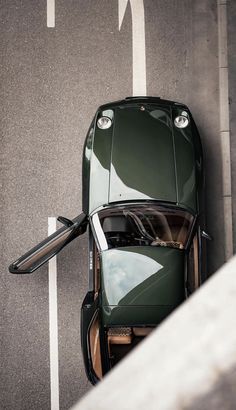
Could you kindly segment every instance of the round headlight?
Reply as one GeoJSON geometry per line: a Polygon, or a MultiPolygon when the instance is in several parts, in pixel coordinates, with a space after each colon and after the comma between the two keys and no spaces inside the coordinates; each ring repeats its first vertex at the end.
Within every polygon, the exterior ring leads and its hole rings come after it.
{"type": "Polygon", "coordinates": [[[186,111],[183,111],[180,115],[175,118],[174,123],[177,128],[183,128],[187,127],[189,123],[189,119],[188,114],[186,111]]]}
{"type": "Polygon", "coordinates": [[[99,118],[97,122],[97,126],[101,129],[107,129],[111,126],[112,122],[110,118],[105,116],[103,116],[99,118]]]}

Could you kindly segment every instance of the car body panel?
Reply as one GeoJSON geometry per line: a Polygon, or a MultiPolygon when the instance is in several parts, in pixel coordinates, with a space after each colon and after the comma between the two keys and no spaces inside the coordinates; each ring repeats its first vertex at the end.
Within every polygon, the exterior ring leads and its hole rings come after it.
{"type": "Polygon", "coordinates": [[[173,203],[190,210],[194,213],[198,212],[199,194],[198,190],[202,176],[202,161],[201,146],[198,133],[191,115],[187,107],[158,99],[135,99],[131,100],[125,100],[100,107],[91,126],[85,145],[85,153],[91,152],[84,157],[83,172],[83,182],[89,181],[90,189],[85,191],[84,210],[90,214],[99,207],[117,202],[147,200],[155,200],[173,203]],[[184,129],[177,129],[173,124],[173,120],[183,109],[189,113],[191,123],[184,129]],[[97,119],[109,110],[112,110],[114,117],[110,129],[100,130],[97,125],[97,119]]]}
{"type": "MultiPolygon", "coordinates": [[[[200,285],[202,278],[201,251],[202,247],[200,221],[202,211],[203,173],[202,149],[199,135],[191,114],[185,105],[153,97],[130,97],[123,100],[103,105],[97,111],[89,129],[85,142],[83,156],[83,213],[71,221],[65,218],[59,220],[66,225],[11,264],[9,268],[11,273],[31,273],[45,263],[72,240],[84,233],[89,225],[89,288],[81,308],[81,343],[87,377],[93,385],[116,363],[114,356],[122,343],[132,343],[126,333],[131,331],[133,339],[138,338],[135,327],[140,327],[145,335],[162,321],[200,285]],[[128,223],[122,224],[118,209],[128,207],[134,212],[136,206],[143,213],[155,204],[161,213],[158,231],[153,228],[154,237],[148,238],[144,228],[145,222],[132,225],[131,220],[135,221],[134,214],[128,223]],[[172,209],[168,216],[180,208],[190,215],[191,226],[186,241],[169,237],[168,223],[164,224],[165,210],[172,209]],[[191,121],[185,129],[175,128],[174,120],[184,110],[191,121]],[[97,120],[102,116],[108,116],[111,120],[111,126],[106,129],[98,129],[97,120]],[[99,215],[103,213],[107,219],[103,226],[100,222],[99,215]],[[115,217],[120,229],[110,229],[116,225],[110,221],[115,217]],[[114,346],[117,339],[116,331],[120,332],[117,346],[114,346]],[[94,346],[99,353],[96,357],[94,346]]],[[[147,216],[143,215],[147,223],[147,216]]]]}
{"type": "Polygon", "coordinates": [[[91,211],[95,209],[104,204],[109,204],[109,194],[110,172],[111,153],[112,149],[112,144],[113,124],[110,129],[104,130],[99,129],[96,125],[95,128],[92,148],[90,170],[90,181],[89,194],[90,202],[89,206],[91,211]]]}
{"type": "Polygon", "coordinates": [[[198,210],[198,199],[197,184],[196,165],[194,143],[193,145],[191,127],[187,128],[183,130],[180,130],[175,127],[174,132],[175,160],[176,174],[177,196],[177,202],[178,204],[191,209],[195,214],[198,210]]]}
{"type": "MultiPolygon", "coordinates": [[[[128,312],[130,307],[137,307],[145,309],[150,306],[155,307],[161,311],[161,306],[175,306],[181,303],[185,299],[184,286],[184,266],[185,254],[182,250],[164,247],[146,246],[135,246],[130,247],[118,248],[108,250],[102,253],[101,264],[102,265],[101,272],[102,279],[101,284],[101,302],[104,312],[110,311],[109,323],[117,326],[112,306],[126,307],[128,312]],[[110,310],[105,308],[110,306],[110,310]]],[[[140,322],[140,317],[135,315],[133,318],[131,313],[135,314],[135,309],[129,312],[129,317],[132,318],[132,323],[140,322]]],[[[122,313],[122,309],[119,314],[119,320],[121,320],[122,313]]],[[[155,314],[155,308],[151,311],[155,314]]],[[[104,321],[106,322],[107,312],[104,321]]]]}
{"type": "Polygon", "coordinates": [[[164,201],[176,202],[177,198],[176,191],[175,166],[174,158],[172,130],[170,126],[171,119],[169,110],[164,110],[157,106],[151,106],[143,111],[141,111],[139,106],[121,108],[117,107],[115,110],[115,120],[113,137],[109,192],[109,203],[121,201],[149,199],[160,199],[164,201]],[[165,185],[163,181],[169,181],[165,185]]]}
{"type": "Polygon", "coordinates": [[[102,306],[102,321],[103,325],[107,327],[118,326],[145,326],[156,326],[170,314],[178,305],[164,305],[160,306],[129,306],[128,308],[125,306],[102,306]]]}

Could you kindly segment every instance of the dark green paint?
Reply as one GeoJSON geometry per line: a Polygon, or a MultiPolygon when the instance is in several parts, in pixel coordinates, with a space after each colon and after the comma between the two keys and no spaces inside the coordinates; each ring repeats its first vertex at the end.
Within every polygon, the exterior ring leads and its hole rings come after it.
{"type": "MultiPolygon", "coordinates": [[[[139,307],[138,312],[141,307],[145,311],[148,306],[154,308],[148,311],[152,316],[147,319],[155,324],[162,311],[162,306],[176,306],[182,302],[185,298],[184,289],[184,252],[180,250],[171,248],[146,246],[132,247],[118,248],[105,251],[101,256],[101,263],[102,285],[101,294],[104,317],[105,324],[109,323],[118,324],[115,319],[118,313],[119,320],[123,321],[121,316],[126,310],[121,310],[113,309],[114,306],[123,307],[127,308],[128,315],[132,320],[133,323],[140,323],[140,317],[135,315],[136,310],[129,311],[130,307],[139,307]],[[131,317],[133,313],[135,316],[131,317]]],[[[142,313],[146,316],[147,313],[142,313]]]]}
{"type": "Polygon", "coordinates": [[[96,119],[96,115],[95,117],[91,124],[86,137],[83,150],[83,154],[82,175],[82,187],[83,191],[82,200],[82,206],[84,213],[88,215],[89,205],[89,201],[90,197],[89,193],[90,177],[90,172],[91,158],[93,145],[94,135],[94,126],[96,119]]]}
{"type": "Polygon", "coordinates": [[[164,201],[176,202],[176,187],[173,148],[172,130],[170,126],[170,113],[156,106],[149,106],[142,112],[139,107],[123,108],[116,108],[115,114],[116,122],[113,136],[112,159],[110,174],[109,203],[125,200],[154,199],[160,198],[164,201]],[[155,113],[159,113],[159,118],[155,117],[155,113]],[[168,184],[162,182],[168,180],[168,184]]]}
{"type": "Polygon", "coordinates": [[[147,326],[158,325],[163,320],[177,307],[176,305],[170,306],[165,305],[163,306],[128,306],[130,307],[122,306],[106,306],[102,307],[102,322],[104,326],[140,326],[147,326]]]}
{"type": "Polygon", "coordinates": [[[202,154],[201,145],[197,129],[187,107],[173,102],[150,97],[144,98],[139,97],[111,103],[100,107],[96,115],[91,149],[87,141],[85,145],[89,147],[87,152],[93,151],[85,158],[83,168],[84,184],[90,183],[90,190],[85,187],[84,212],[90,213],[101,206],[124,201],[150,199],[174,203],[191,210],[194,214],[198,212],[198,189],[201,185],[202,173],[202,154]],[[114,114],[112,125],[108,130],[100,130],[96,124],[97,120],[107,109],[112,109],[114,114]],[[183,110],[188,111],[191,119],[189,126],[183,130],[177,129],[173,124],[173,119],[183,110]]]}

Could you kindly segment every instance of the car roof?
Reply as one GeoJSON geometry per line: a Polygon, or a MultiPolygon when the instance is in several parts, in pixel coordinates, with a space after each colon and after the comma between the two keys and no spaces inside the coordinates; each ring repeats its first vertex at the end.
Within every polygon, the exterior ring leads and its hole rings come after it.
{"type": "Polygon", "coordinates": [[[189,110],[185,105],[153,97],[143,97],[131,98],[104,105],[99,108],[96,118],[112,110],[114,117],[112,127],[106,130],[101,130],[94,123],[93,144],[90,166],[90,183],[89,214],[100,206],[125,201],[155,200],[173,203],[191,210],[196,214],[198,209],[197,196],[197,183],[199,170],[198,163],[201,159],[197,154],[196,145],[200,145],[199,136],[189,110]],[[177,129],[173,124],[173,120],[183,109],[188,112],[191,119],[190,124],[186,129],[177,129]]]}

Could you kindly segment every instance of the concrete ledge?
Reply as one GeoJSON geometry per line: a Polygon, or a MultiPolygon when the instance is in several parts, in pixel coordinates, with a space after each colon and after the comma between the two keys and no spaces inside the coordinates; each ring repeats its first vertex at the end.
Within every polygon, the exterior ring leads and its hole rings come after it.
{"type": "Polygon", "coordinates": [[[153,410],[162,409],[205,409],[210,410],[235,409],[236,397],[235,385],[236,375],[236,257],[229,262],[203,286],[185,303],[178,309],[154,332],[124,360],[96,387],[73,408],[78,410],[143,409],[153,410]]]}

